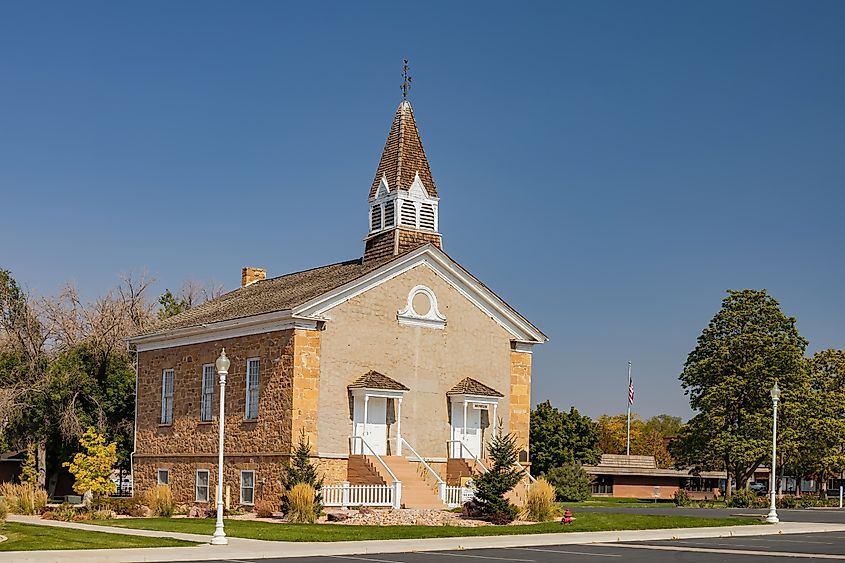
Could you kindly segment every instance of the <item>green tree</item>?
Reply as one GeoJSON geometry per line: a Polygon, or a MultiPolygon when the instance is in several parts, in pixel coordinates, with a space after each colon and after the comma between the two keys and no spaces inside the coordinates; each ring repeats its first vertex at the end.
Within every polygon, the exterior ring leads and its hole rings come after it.
{"type": "Polygon", "coordinates": [[[828,480],[845,471],[845,351],[829,349],[816,353],[808,362],[810,376],[809,389],[806,395],[806,405],[800,426],[800,447],[796,449],[797,464],[803,474],[813,476],[820,482],[822,495],[826,497],[828,480]]]}
{"type": "Polygon", "coordinates": [[[681,431],[673,452],[679,464],[693,466],[698,469],[724,469],[728,475],[728,483],[734,476],[738,487],[745,487],[756,469],[766,458],[771,446],[772,403],[768,393],[777,380],[783,390],[782,402],[786,411],[796,402],[805,383],[803,357],[807,342],[798,332],[795,319],[784,315],[777,301],[764,290],[729,291],[720,309],[699,337],[696,346],[689,355],[679,378],[696,414],[681,431]]]}
{"type": "Polygon", "coordinates": [[[497,522],[508,522],[514,520],[518,513],[518,509],[504,496],[509,492],[519,483],[522,477],[522,471],[516,466],[519,450],[516,442],[516,438],[512,433],[503,434],[501,420],[495,435],[490,443],[488,453],[489,458],[492,462],[492,467],[486,472],[478,476],[474,481],[475,489],[475,497],[474,501],[482,515],[497,522]]]}
{"type": "Polygon", "coordinates": [[[643,422],[643,432],[654,432],[666,439],[670,439],[676,437],[683,426],[683,421],[681,417],[674,416],[666,414],[659,414],[648,419],[643,422]]]}
{"type": "Polygon", "coordinates": [[[165,319],[176,315],[190,308],[190,305],[187,299],[183,297],[177,297],[168,289],[159,297],[158,301],[162,308],[157,312],[158,319],[165,319]]]}
{"type": "Polygon", "coordinates": [[[580,463],[569,463],[550,469],[545,476],[546,480],[555,488],[557,499],[563,502],[567,502],[582,501],[588,499],[591,495],[591,488],[592,478],[581,465],[580,463]]]}
{"type": "Polygon", "coordinates": [[[597,446],[598,442],[598,426],[587,416],[582,416],[574,406],[568,412],[557,410],[548,400],[537,406],[530,414],[530,434],[532,471],[537,474],[547,473],[551,468],[568,463],[579,462],[589,464],[599,463],[601,453],[597,446]]]}
{"type": "MultiPolygon", "coordinates": [[[[312,487],[316,492],[316,498],[317,514],[322,509],[321,489],[323,485],[323,478],[318,475],[317,469],[311,461],[311,448],[310,441],[303,428],[301,428],[297,446],[293,454],[282,483],[285,491],[292,491],[297,484],[304,483],[312,487]]],[[[285,493],[282,497],[282,511],[287,513],[289,509],[288,502],[288,497],[285,493]]]]}
{"type": "Polygon", "coordinates": [[[75,478],[74,490],[81,495],[90,490],[97,497],[115,492],[116,486],[110,477],[117,459],[115,443],[106,444],[105,437],[90,426],[79,441],[83,451],[75,455],[72,461],[63,463],[75,478]]]}

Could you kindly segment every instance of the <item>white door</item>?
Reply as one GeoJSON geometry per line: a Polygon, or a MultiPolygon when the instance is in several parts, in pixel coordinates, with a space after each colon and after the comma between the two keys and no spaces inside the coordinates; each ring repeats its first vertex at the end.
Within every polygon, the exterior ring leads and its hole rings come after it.
{"type": "Polygon", "coordinates": [[[372,455],[373,451],[380,455],[386,455],[387,451],[387,399],[382,397],[370,397],[366,406],[366,424],[364,424],[364,397],[356,397],[354,405],[355,423],[355,435],[363,437],[372,450],[356,444],[354,448],[354,454],[372,455]]]}
{"type": "Polygon", "coordinates": [[[466,424],[464,424],[464,404],[461,402],[452,403],[452,430],[453,440],[463,442],[465,448],[453,448],[452,456],[468,458],[473,456],[480,458],[482,449],[481,410],[473,408],[472,403],[468,404],[466,410],[466,424]]]}

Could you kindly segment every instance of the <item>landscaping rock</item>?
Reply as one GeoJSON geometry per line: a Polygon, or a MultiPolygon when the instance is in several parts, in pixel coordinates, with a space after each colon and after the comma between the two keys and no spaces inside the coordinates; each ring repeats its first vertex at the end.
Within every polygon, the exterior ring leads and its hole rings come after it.
{"type": "Polygon", "coordinates": [[[204,508],[196,506],[192,506],[187,513],[187,518],[205,518],[208,516],[207,512],[204,508]]]}
{"type": "MultiPolygon", "coordinates": [[[[407,525],[442,526],[447,525],[467,527],[473,527],[490,525],[489,522],[463,517],[459,514],[443,510],[399,509],[374,510],[369,507],[350,514],[346,519],[333,521],[345,525],[361,525],[384,526],[407,525]]],[[[331,512],[327,518],[331,521],[331,512]]]]}
{"type": "Polygon", "coordinates": [[[325,516],[328,522],[341,522],[349,519],[349,515],[345,513],[329,513],[325,516]]]}
{"type": "Polygon", "coordinates": [[[140,517],[145,518],[151,516],[151,509],[144,505],[139,505],[134,507],[130,511],[130,516],[135,517],[140,517]]]}

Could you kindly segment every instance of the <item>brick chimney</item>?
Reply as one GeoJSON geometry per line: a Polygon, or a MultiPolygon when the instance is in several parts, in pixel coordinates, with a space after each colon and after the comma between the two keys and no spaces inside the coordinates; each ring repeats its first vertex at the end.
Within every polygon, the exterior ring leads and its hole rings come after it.
{"type": "Polygon", "coordinates": [[[242,287],[245,287],[255,282],[265,280],[266,278],[266,272],[263,268],[247,267],[242,268],[242,287]]]}

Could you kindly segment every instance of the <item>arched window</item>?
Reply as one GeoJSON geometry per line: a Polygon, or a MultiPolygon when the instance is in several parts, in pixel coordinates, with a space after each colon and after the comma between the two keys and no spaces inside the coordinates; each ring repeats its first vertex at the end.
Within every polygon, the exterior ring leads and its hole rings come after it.
{"type": "Polygon", "coordinates": [[[371,231],[376,231],[381,229],[381,218],[382,220],[381,206],[379,204],[372,206],[371,217],[371,231]]]}
{"type": "Polygon", "coordinates": [[[408,201],[403,201],[401,208],[401,224],[407,226],[416,227],[416,207],[412,202],[408,201]]]}
{"type": "Polygon", "coordinates": [[[420,228],[425,229],[435,230],[435,217],[433,205],[425,203],[422,203],[420,211],[420,228]]]}

